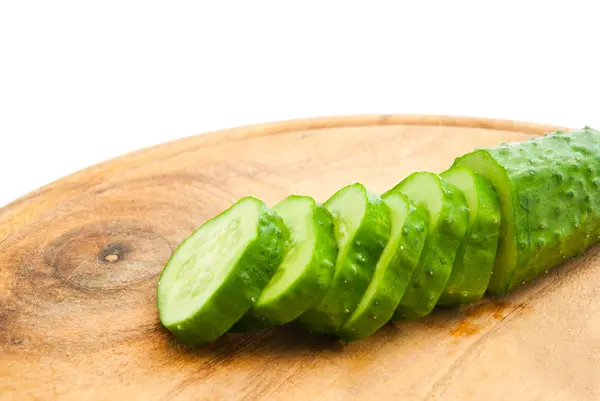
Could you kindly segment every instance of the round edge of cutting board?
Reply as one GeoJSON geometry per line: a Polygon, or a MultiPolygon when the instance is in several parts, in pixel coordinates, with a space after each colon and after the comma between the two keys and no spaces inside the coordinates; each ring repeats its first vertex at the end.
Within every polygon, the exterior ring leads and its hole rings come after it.
{"type": "MultiPolygon", "coordinates": [[[[231,128],[182,138],[134,151],[85,168],[58,179],[23,196],[0,208],[0,244],[7,235],[16,228],[15,224],[20,222],[12,215],[18,212],[19,207],[23,204],[53,191],[58,192],[61,186],[68,186],[76,183],[87,174],[102,174],[111,165],[127,158],[142,157],[159,148],[163,150],[168,147],[185,149],[186,148],[204,146],[215,146],[225,142],[248,138],[283,134],[292,132],[351,127],[386,126],[408,126],[412,125],[427,126],[439,126],[495,130],[517,132],[534,135],[538,135],[560,129],[569,130],[570,128],[544,124],[510,120],[473,117],[438,115],[406,115],[383,114],[377,115],[337,116],[289,120],[231,128]]],[[[21,221],[22,225],[28,221],[21,221]]]]}

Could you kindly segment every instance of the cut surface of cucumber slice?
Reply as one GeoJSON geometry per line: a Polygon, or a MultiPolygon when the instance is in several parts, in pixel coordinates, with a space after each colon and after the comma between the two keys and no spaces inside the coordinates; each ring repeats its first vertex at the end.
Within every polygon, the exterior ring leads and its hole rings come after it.
{"type": "Polygon", "coordinates": [[[344,323],[355,309],[360,301],[371,281],[376,264],[388,240],[390,232],[390,221],[389,210],[380,197],[366,190],[363,185],[356,183],[343,188],[334,194],[324,205],[333,215],[335,237],[338,245],[339,250],[335,265],[335,272],[328,290],[322,301],[315,307],[310,309],[299,318],[300,323],[309,329],[315,331],[334,334],[344,323]]]}
{"type": "Polygon", "coordinates": [[[281,218],[261,201],[252,197],[244,197],[228,209],[205,223],[180,244],[167,263],[160,276],[157,288],[157,306],[162,324],[181,340],[189,344],[195,344],[212,341],[226,332],[255,302],[281,262],[287,245],[288,231],[281,218]]]}
{"type": "Polygon", "coordinates": [[[469,216],[469,212],[464,195],[454,186],[446,182],[437,174],[426,172],[417,172],[412,174],[384,195],[385,197],[390,193],[399,192],[407,196],[410,201],[428,210],[430,219],[429,230],[425,245],[418,264],[414,271],[407,288],[394,315],[393,320],[414,320],[429,314],[436,304],[449,279],[458,248],[467,230],[469,216]]]}
{"type": "Polygon", "coordinates": [[[465,236],[459,248],[450,278],[437,304],[451,307],[473,303],[481,299],[487,289],[491,277],[496,255],[500,229],[500,222],[501,218],[499,201],[496,193],[491,184],[485,179],[471,170],[463,167],[453,167],[441,174],[442,178],[457,187],[464,195],[470,210],[469,227],[465,236]]]}
{"type": "Polygon", "coordinates": [[[403,194],[393,193],[383,198],[390,211],[391,223],[390,238],[376,266],[372,280],[367,290],[356,309],[342,327],[338,330],[337,335],[345,341],[356,341],[371,335],[389,320],[395,311],[413,272],[418,263],[425,241],[429,227],[429,215],[425,209],[417,207],[409,202],[403,194]]]}
{"type": "Polygon", "coordinates": [[[297,318],[310,307],[316,305],[325,295],[334,272],[337,253],[337,245],[334,235],[333,217],[329,211],[310,197],[293,195],[283,200],[274,207],[275,211],[283,220],[290,233],[290,243],[283,261],[253,306],[234,326],[233,331],[250,331],[287,323],[297,318]]]}

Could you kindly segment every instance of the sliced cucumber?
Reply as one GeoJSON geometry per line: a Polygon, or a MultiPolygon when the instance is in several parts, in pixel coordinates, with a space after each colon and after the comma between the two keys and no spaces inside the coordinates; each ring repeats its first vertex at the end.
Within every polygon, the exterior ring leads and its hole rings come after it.
{"type": "Polygon", "coordinates": [[[226,332],[256,301],[282,260],[289,234],[281,218],[261,201],[252,197],[244,197],[225,211],[204,224],[179,245],[161,273],[157,288],[157,306],[162,324],[184,343],[195,344],[212,341],[226,332]]]}
{"type": "Polygon", "coordinates": [[[470,213],[468,230],[459,248],[449,280],[439,300],[437,305],[452,306],[464,305],[475,302],[481,299],[487,289],[491,277],[497,250],[501,219],[499,202],[497,194],[489,182],[479,175],[464,167],[453,167],[441,174],[442,178],[460,189],[465,196],[470,213]]]}
{"type": "Polygon", "coordinates": [[[430,217],[429,231],[423,252],[406,290],[394,315],[394,320],[417,319],[430,313],[436,304],[449,279],[458,248],[467,230],[469,216],[469,212],[464,195],[454,186],[446,182],[438,175],[427,172],[418,172],[412,174],[383,196],[396,192],[406,195],[410,201],[427,209],[430,217]]]}
{"type": "Polygon", "coordinates": [[[300,323],[311,330],[328,333],[335,333],[344,323],[356,308],[370,283],[377,262],[388,240],[390,232],[390,223],[389,210],[380,197],[366,190],[363,185],[358,183],[348,186],[335,193],[324,205],[333,214],[335,236],[339,249],[335,265],[335,271],[330,287],[325,296],[318,306],[310,309],[299,318],[300,323]]]}
{"type": "Polygon", "coordinates": [[[337,253],[337,245],[335,240],[332,215],[325,207],[316,203],[310,196],[289,196],[274,207],[275,212],[282,218],[290,233],[290,244],[283,261],[253,306],[234,326],[233,331],[250,331],[287,323],[297,318],[310,307],[316,305],[325,295],[334,272],[337,253]]]}
{"type": "Polygon", "coordinates": [[[416,207],[403,195],[399,193],[392,193],[383,198],[389,208],[391,219],[391,229],[390,238],[376,266],[372,281],[356,309],[347,321],[338,331],[337,335],[345,341],[354,341],[367,337],[375,332],[391,318],[399,303],[414,270],[418,263],[425,241],[429,227],[429,215],[425,209],[416,207]]]}

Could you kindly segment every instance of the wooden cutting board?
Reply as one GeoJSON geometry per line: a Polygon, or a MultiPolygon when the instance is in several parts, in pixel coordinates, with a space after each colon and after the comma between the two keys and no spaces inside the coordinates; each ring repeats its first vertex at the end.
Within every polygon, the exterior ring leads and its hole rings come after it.
{"type": "Polygon", "coordinates": [[[303,120],[247,127],[187,138],[134,153],[81,171],[34,192],[0,210],[0,400],[102,399],[155,400],[179,399],[218,400],[600,400],[600,256],[599,247],[504,298],[490,298],[470,308],[439,311],[416,323],[388,324],[369,339],[348,345],[291,327],[282,327],[251,335],[232,335],[193,350],[176,342],[159,324],[155,303],[155,280],[171,252],[192,230],[242,196],[253,195],[273,204],[290,193],[310,194],[321,201],[346,184],[358,181],[381,193],[415,170],[443,171],[456,157],[477,147],[494,146],[500,142],[522,140],[557,127],[484,119],[407,116],[367,116],[303,120]]]}

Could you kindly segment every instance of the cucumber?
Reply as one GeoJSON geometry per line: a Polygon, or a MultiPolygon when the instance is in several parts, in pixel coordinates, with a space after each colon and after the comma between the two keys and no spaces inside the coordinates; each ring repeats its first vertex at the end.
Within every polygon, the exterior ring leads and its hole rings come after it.
{"type": "Polygon", "coordinates": [[[412,174],[386,193],[384,197],[396,192],[404,194],[409,200],[429,211],[429,232],[418,264],[414,271],[408,286],[393,316],[393,320],[414,320],[429,314],[433,309],[447,284],[458,249],[467,229],[469,216],[469,212],[464,195],[454,186],[444,181],[439,175],[428,172],[417,172],[412,174]]]}
{"type": "Polygon", "coordinates": [[[337,335],[345,341],[355,341],[369,336],[377,330],[391,318],[403,295],[423,249],[429,226],[429,215],[425,209],[417,207],[409,202],[403,194],[393,193],[385,197],[384,202],[389,206],[391,221],[391,231],[389,240],[376,266],[373,278],[358,306],[343,326],[338,330],[337,335]]]}
{"type": "Polygon", "coordinates": [[[296,319],[310,307],[316,305],[325,295],[334,272],[337,249],[337,244],[334,237],[333,218],[330,212],[311,197],[291,195],[273,207],[275,212],[282,218],[290,233],[290,244],[281,264],[253,306],[234,326],[233,331],[252,331],[286,323],[296,319]]]}
{"type": "Polygon", "coordinates": [[[598,242],[600,223],[600,152],[600,132],[587,128],[570,133],[558,132],[523,142],[506,144],[493,148],[477,150],[456,159],[454,165],[467,167],[486,178],[494,185],[499,196],[502,216],[500,240],[493,274],[487,291],[497,294],[504,294],[516,286],[526,282],[556,266],[566,259],[580,254],[589,246],[598,242]]]}
{"type": "Polygon", "coordinates": [[[205,223],[178,246],[162,271],[157,286],[157,305],[161,323],[183,342],[193,345],[214,340],[222,335],[251,308],[283,259],[289,234],[281,218],[261,201],[252,197],[244,197],[225,211],[205,223]]]}
{"type": "Polygon", "coordinates": [[[456,306],[469,304],[480,300],[487,289],[491,277],[496,255],[500,228],[500,207],[498,197],[494,189],[487,180],[467,168],[459,167],[453,167],[441,174],[442,178],[459,189],[464,195],[470,211],[468,229],[458,250],[457,254],[449,280],[439,300],[437,305],[450,306],[456,306]]]}
{"type": "Polygon", "coordinates": [[[161,323],[183,342],[193,345],[214,340],[228,331],[252,330],[297,321],[311,330],[334,334],[349,342],[369,336],[389,320],[413,320],[429,314],[435,305],[454,306],[476,302],[487,291],[502,295],[582,252],[591,245],[600,242],[600,132],[587,128],[569,134],[558,132],[523,142],[477,150],[456,159],[452,167],[440,175],[427,172],[414,173],[380,197],[356,183],[339,190],[322,206],[307,196],[290,196],[271,209],[258,199],[251,197],[242,198],[228,209],[205,223],[179,245],[161,273],[157,288],[157,306],[161,323]]]}
{"type": "Polygon", "coordinates": [[[380,197],[368,191],[359,182],[342,188],[323,204],[333,215],[335,237],[339,250],[335,265],[335,271],[329,289],[321,302],[315,307],[310,309],[299,318],[299,322],[309,330],[333,334],[342,326],[355,310],[371,281],[376,264],[389,238],[390,230],[390,218],[388,208],[380,197]]]}

